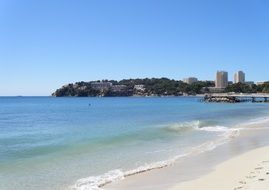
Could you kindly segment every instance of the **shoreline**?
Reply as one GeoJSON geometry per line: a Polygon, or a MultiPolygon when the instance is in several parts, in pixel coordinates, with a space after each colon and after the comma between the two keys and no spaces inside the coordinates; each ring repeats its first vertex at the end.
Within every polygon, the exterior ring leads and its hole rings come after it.
{"type": "Polygon", "coordinates": [[[210,190],[216,190],[214,189],[223,190],[231,189],[235,190],[239,189],[260,190],[264,190],[268,189],[269,183],[269,146],[265,146],[267,147],[258,148],[247,152],[243,154],[230,159],[216,166],[214,171],[195,180],[184,182],[168,190],[178,190],[182,189],[187,190],[203,189],[210,190]]]}
{"type": "MultiPolygon", "coordinates": [[[[185,157],[176,161],[175,163],[170,166],[141,173],[138,175],[129,176],[123,180],[117,180],[110,183],[101,188],[105,190],[123,190],[127,189],[132,190],[149,190],[153,189],[158,190],[176,190],[185,189],[182,184],[189,186],[189,184],[196,184],[196,180],[198,181],[197,186],[192,187],[188,190],[192,190],[200,188],[199,179],[201,179],[215,171],[221,164],[242,156],[252,151],[258,150],[262,147],[267,147],[262,149],[269,153],[269,141],[266,140],[269,134],[269,129],[265,127],[269,125],[268,119],[260,123],[260,121],[249,124],[246,129],[241,131],[239,136],[231,139],[231,141],[219,146],[212,150],[200,153],[200,154],[189,157],[185,157]]],[[[229,178],[229,176],[220,176],[220,178],[229,178]]],[[[215,181],[212,181],[211,184],[215,184],[215,181]]],[[[220,188],[214,187],[212,189],[218,189],[220,188]]],[[[204,189],[208,189],[206,186],[204,189]]],[[[235,187],[231,189],[237,188],[235,187]]]]}

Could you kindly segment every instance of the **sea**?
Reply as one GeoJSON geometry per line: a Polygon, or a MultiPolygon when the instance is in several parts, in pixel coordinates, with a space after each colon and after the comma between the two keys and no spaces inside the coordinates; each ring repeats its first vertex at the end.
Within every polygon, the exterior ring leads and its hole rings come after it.
{"type": "Polygon", "coordinates": [[[84,97],[0,97],[0,190],[100,190],[107,184],[116,181],[123,180],[129,176],[157,169],[161,172],[163,167],[168,167],[181,158],[195,156],[200,153],[212,150],[239,137],[241,131],[249,128],[250,124],[269,122],[269,103],[249,103],[251,102],[233,104],[225,103],[202,103],[200,97],[104,97],[100,98],[84,97]]]}

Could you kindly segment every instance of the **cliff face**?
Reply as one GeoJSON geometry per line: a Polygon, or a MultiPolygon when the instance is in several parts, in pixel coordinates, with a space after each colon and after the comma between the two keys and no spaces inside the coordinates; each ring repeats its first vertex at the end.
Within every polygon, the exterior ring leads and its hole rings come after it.
{"type": "Polygon", "coordinates": [[[91,85],[90,81],[89,83],[81,83],[69,84],[62,87],[56,90],[52,95],[53,96],[60,97],[69,96],[86,97],[105,96],[129,96],[133,95],[133,92],[126,88],[121,88],[117,86],[116,87],[114,86],[108,87],[110,86],[97,86],[91,85]]]}

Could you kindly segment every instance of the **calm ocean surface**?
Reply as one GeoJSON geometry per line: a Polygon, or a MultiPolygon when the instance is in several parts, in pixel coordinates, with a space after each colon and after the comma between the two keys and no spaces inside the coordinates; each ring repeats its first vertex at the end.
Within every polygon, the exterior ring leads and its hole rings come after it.
{"type": "Polygon", "coordinates": [[[251,103],[231,104],[211,104],[201,103],[199,98],[172,97],[168,98],[65,98],[43,97],[0,97],[0,190],[34,190],[38,189],[47,190],[62,190],[66,189],[83,190],[98,190],[98,186],[113,180],[121,179],[126,175],[137,173],[149,169],[168,165],[178,158],[189,155],[193,151],[208,151],[224,143],[228,142],[231,137],[236,137],[245,123],[254,123],[269,118],[269,104],[255,104],[251,103]]]}

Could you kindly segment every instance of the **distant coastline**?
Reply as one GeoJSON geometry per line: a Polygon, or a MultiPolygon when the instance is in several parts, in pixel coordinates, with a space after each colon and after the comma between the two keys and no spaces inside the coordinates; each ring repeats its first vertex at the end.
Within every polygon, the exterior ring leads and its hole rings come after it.
{"type": "Polygon", "coordinates": [[[209,93],[216,93],[216,91],[220,93],[245,93],[249,94],[264,93],[269,93],[269,81],[262,84],[257,84],[236,83],[230,84],[225,88],[220,89],[215,87],[215,81],[200,81],[194,82],[189,84],[180,80],[177,80],[165,78],[146,78],[144,79],[124,79],[119,81],[113,80],[107,80],[71,83],[63,86],[52,93],[52,96],[59,97],[117,97],[140,96],[144,97],[167,96],[182,96],[199,95],[203,95],[209,93]]]}

